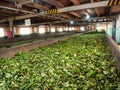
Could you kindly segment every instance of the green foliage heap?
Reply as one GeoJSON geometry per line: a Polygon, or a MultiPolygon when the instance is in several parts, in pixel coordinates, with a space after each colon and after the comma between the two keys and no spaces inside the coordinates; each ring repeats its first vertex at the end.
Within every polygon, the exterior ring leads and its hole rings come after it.
{"type": "Polygon", "coordinates": [[[120,76],[116,69],[116,65],[115,60],[113,60],[110,53],[110,49],[105,36],[104,33],[92,33],[88,34],[84,34],[65,41],[60,41],[52,45],[50,45],[45,47],[41,47],[39,48],[26,53],[20,53],[15,56],[11,58],[1,59],[0,62],[0,90],[115,90],[119,90],[120,86],[119,84],[120,80],[120,76]]]}

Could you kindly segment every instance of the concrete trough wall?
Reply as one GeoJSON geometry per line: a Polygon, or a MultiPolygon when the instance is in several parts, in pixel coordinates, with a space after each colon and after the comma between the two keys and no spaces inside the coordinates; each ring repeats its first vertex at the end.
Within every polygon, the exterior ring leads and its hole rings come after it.
{"type": "Polygon", "coordinates": [[[118,71],[120,72],[120,48],[117,44],[110,36],[106,34],[107,39],[109,43],[111,50],[112,57],[116,60],[116,63],[118,71]]]}
{"type": "MultiPolygon", "coordinates": [[[[39,47],[48,45],[53,44],[59,41],[66,40],[70,38],[72,38],[76,36],[78,36],[83,33],[77,33],[79,34],[75,34],[67,36],[63,36],[54,38],[50,38],[50,39],[39,42],[28,43],[24,45],[12,47],[11,48],[1,49],[0,52],[0,58],[5,58],[12,57],[18,53],[21,52],[25,52],[35,49],[39,47]]],[[[117,61],[116,65],[117,63],[117,68],[120,73],[120,48],[119,47],[115,42],[110,36],[106,34],[107,39],[109,43],[111,49],[112,57],[117,61]]]]}
{"type": "Polygon", "coordinates": [[[12,47],[11,48],[1,49],[0,52],[0,58],[4,58],[11,57],[15,55],[20,52],[26,52],[37,48],[41,46],[44,46],[52,44],[62,40],[66,40],[73,37],[80,35],[80,32],[79,34],[75,34],[67,36],[63,36],[55,38],[51,38],[51,39],[39,42],[29,43],[24,45],[12,47]]]}
{"type": "Polygon", "coordinates": [[[52,37],[64,35],[69,34],[73,34],[78,32],[64,32],[60,33],[56,33],[44,34],[35,34],[22,36],[9,39],[4,38],[6,39],[2,38],[0,38],[0,44],[8,44],[12,43],[17,42],[28,40],[41,39],[48,37],[52,37]]]}

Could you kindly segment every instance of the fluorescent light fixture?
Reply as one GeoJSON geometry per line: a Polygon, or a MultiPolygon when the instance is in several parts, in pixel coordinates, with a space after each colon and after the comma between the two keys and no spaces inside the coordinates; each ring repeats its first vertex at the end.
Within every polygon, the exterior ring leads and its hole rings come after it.
{"type": "Polygon", "coordinates": [[[70,24],[74,24],[74,21],[70,21],[70,24]]]}
{"type": "Polygon", "coordinates": [[[104,21],[108,20],[106,19],[105,17],[104,21]]]}
{"type": "Polygon", "coordinates": [[[98,31],[101,31],[102,28],[99,26],[96,28],[98,31]]]}
{"type": "Polygon", "coordinates": [[[82,31],[85,31],[85,27],[80,27],[81,32],[82,31]]]}
{"type": "Polygon", "coordinates": [[[104,21],[101,19],[97,20],[100,21],[104,21]]]}
{"type": "Polygon", "coordinates": [[[95,22],[98,20],[93,20],[95,22]]]}
{"type": "Polygon", "coordinates": [[[88,15],[86,15],[86,19],[89,19],[91,17],[88,15]]]}
{"type": "Polygon", "coordinates": [[[0,28],[0,37],[4,37],[5,36],[4,29],[2,28],[0,28]]]}
{"type": "Polygon", "coordinates": [[[27,35],[31,34],[31,32],[30,28],[20,28],[20,34],[23,35],[27,35]]]}
{"type": "Polygon", "coordinates": [[[55,28],[51,28],[51,32],[55,32],[55,28]]]}
{"type": "Polygon", "coordinates": [[[46,32],[44,27],[40,27],[39,29],[39,33],[42,34],[44,34],[46,32]]]}

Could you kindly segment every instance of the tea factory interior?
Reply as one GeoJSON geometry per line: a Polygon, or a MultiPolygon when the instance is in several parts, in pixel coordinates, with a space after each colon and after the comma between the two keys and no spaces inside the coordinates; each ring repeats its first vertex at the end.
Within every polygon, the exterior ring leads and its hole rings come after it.
{"type": "Polygon", "coordinates": [[[36,90],[120,90],[120,81],[119,77],[120,67],[120,5],[120,0],[0,0],[0,62],[0,90],[36,90]],[[86,72],[84,67],[87,67],[86,72]],[[30,74],[31,71],[34,74],[30,74]],[[99,64],[94,64],[96,62],[99,64]],[[29,66],[33,64],[33,66],[29,66]],[[78,80],[75,79],[78,78],[78,80]]]}

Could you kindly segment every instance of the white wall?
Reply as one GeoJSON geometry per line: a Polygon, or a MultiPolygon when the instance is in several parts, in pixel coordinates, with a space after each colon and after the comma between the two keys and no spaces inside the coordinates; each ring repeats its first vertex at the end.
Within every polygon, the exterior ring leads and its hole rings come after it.
{"type": "Polygon", "coordinates": [[[103,30],[107,30],[107,23],[97,23],[96,25],[96,29],[99,31],[103,30]]]}
{"type": "Polygon", "coordinates": [[[116,19],[116,35],[115,39],[117,43],[120,43],[120,14],[116,19]]]}

